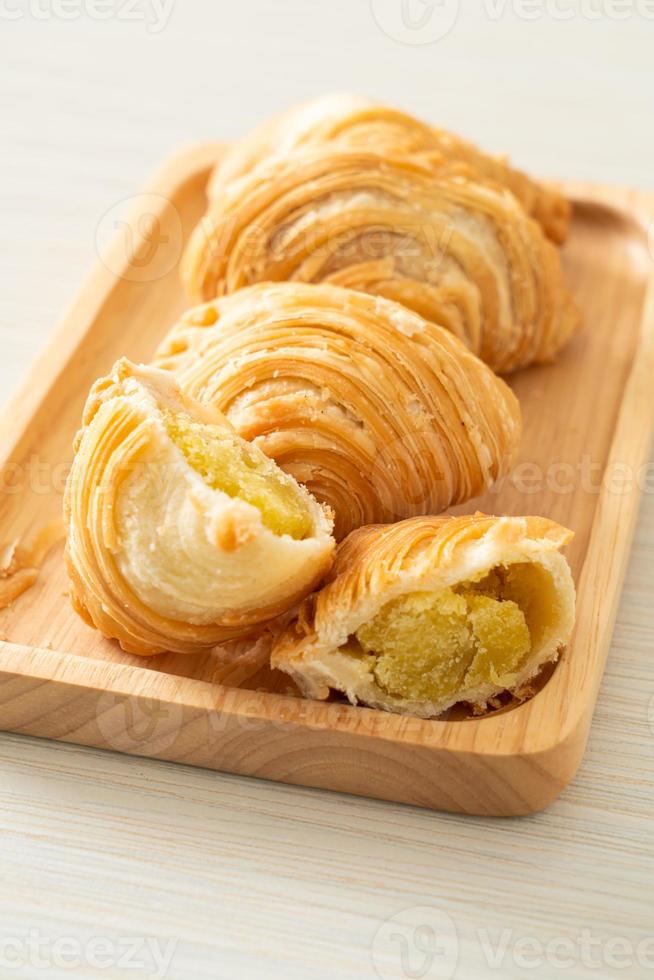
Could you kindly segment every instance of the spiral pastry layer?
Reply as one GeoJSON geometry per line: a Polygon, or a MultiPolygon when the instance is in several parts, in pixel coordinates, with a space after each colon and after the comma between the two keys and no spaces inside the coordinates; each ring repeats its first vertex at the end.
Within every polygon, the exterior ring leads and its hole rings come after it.
{"type": "Polygon", "coordinates": [[[213,201],[188,243],[182,273],[189,295],[196,301],[208,300],[259,282],[284,280],[339,285],[395,300],[449,330],[500,374],[532,363],[551,360],[579,326],[579,314],[565,284],[558,252],[509,191],[463,177],[435,176],[431,168],[413,158],[387,157],[376,153],[323,149],[298,153],[262,164],[242,179],[230,183],[213,201]]]}
{"type": "Polygon", "coordinates": [[[504,382],[448,332],[389,300],[328,285],[282,283],[257,285],[192,310],[173,328],[157,352],[157,366],[173,370],[186,393],[213,405],[225,414],[240,436],[252,441],[335,513],[337,539],[366,523],[386,523],[415,515],[435,513],[480,494],[509,469],[518,445],[521,427],[518,401],[504,382]]]}
{"type": "Polygon", "coordinates": [[[431,168],[434,173],[477,177],[509,189],[530,215],[540,223],[547,236],[559,244],[565,239],[569,224],[570,206],[565,197],[552,188],[511,167],[505,158],[490,155],[452,133],[428,125],[408,114],[361,97],[339,93],[324,96],[294,108],[263,123],[248,136],[236,143],[216,168],[210,186],[210,196],[218,196],[227,183],[248,173],[255,167],[270,158],[284,156],[297,150],[323,146],[331,150],[344,149],[370,150],[390,156],[412,156],[431,168]]]}

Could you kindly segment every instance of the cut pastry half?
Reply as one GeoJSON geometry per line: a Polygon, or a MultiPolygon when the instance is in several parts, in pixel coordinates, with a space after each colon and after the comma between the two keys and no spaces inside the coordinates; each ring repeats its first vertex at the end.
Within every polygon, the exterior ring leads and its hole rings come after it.
{"type": "Polygon", "coordinates": [[[129,652],[146,655],[167,651],[189,653],[249,633],[288,610],[321,581],[333,558],[332,517],[308,493],[255,447],[240,439],[216,407],[204,406],[181,393],[170,373],[120,360],[109,375],[95,383],[87,402],[64,501],[68,533],[66,552],[74,605],[82,617],[129,652]]]}
{"type": "Polygon", "coordinates": [[[182,388],[193,397],[207,401],[223,412],[241,436],[251,440],[335,513],[337,540],[364,524],[387,523],[415,515],[437,513],[480,494],[511,469],[522,430],[518,402],[508,386],[448,332],[391,301],[334,286],[280,283],[254,286],[189,312],[164,340],[157,354],[157,364],[174,371],[182,388]]]}
{"type": "Polygon", "coordinates": [[[372,150],[390,155],[413,155],[437,173],[473,175],[509,189],[531,216],[540,223],[548,236],[559,244],[565,239],[569,223],[570,207],[564,195],[542,182],[538,182],[508,164],[506,158],[490,155],[452,133],[427,125],[409,114],[362,97],[345,93],[327,95],[296,107],[263,123],[248,136],[235,143],[216,168],[209,188],[210,196],[217,196],[229,182],[248,173],[267,159],[283,156],[298,150],[318,147],[372,150]]]}
{"type": "Polygon", "coordinates": [[[570,531],[541,517],[489,517],[479,514],[465,517],[419,518],[387,527],[362,527],[341,545],[327,586],[301,604],[299,618],[276,640],[270,663],[290,675],[308,698],[324,700],[334,691],[344,693],[351,702],[426,718],[436,717],[460,701],[480,712],[506,691],[524,697],[543,666],[556,660],[570,637],[574,621],[575,593],[569,566],[558,550],[573,537],[570,531]]]}
{"type": "Polygon", "coordinates": [[[258,282],[287,280],[344,286],[394,300],[452,332],[497,372],[505,373],[530,364],[551,360],[577,330],[581,318],[564,280],[559,253],[510,192],[466,177],[436,176],[428,166],[409,157],[391,157],[367,151],[313,150],[263,163],[242,179],[230,184],[216,199],[192,235],[183,261],[183,277],[190,296],[197,302],[228,294],[258,282]]]}

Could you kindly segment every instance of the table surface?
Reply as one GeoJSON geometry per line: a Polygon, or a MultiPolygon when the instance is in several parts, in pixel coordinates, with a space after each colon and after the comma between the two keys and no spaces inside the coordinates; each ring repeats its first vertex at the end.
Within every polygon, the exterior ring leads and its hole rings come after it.
{"type": "MultiPolygon", "coordinates": [[[[166,976],[174,980],[363,977],[646,977],[654,973],[653,860],[654,635],[652,581],[654,570],[654,497],[643,502],[612,647],[586,757],[576,780],[545,813],[514,820],[472,819],[288,787],[7,735],[0,735],[0,977],[80,977],[166,976]]],[[[96,229],[106,212],[135,191],[164,155],[185,141],[237,135],[267,113],[330,89],[365,91],[504,151],[535,172],[654,187],[653,66],[654,9],[645,2],[545,3],[394,0],[217,4],[168,0],[8,0],[0,5],[1,212],[0,375],[3,396],[17,380],[95,260],[96,229]]]]}

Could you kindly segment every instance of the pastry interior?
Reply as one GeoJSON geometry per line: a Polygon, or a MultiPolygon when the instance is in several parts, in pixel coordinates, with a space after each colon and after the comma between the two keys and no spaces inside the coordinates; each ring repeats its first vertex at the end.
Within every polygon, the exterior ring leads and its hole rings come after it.
{"type": "Polygon", "coordinates": [[[219,426],[199,422],[185,414],[166,411],[164,415],[167,431],[172,441],[180,449],[189,465],[213,488],[255,506],[261,514],[262,523],[278,536],[287,534],[297,541],[312,535],[313,521],[298,485],[261,452],[219,426]]]}
{"type": "Polygon", "coordinates": [[[557,601],[552,577],[540,566],[531,562],[496,566],[477,580],[464,582],[436,591],[414,591],[390,600],[369,621],[362,624],[341,650],[366,664],[377,686],[389,695],[414,700],[438,700],[456,693],[464,701],[466,692],[487,684],[510,687],[516,675],[527,663],[533,650],[538,649],[551,620],[551,611],[557,601]]]}

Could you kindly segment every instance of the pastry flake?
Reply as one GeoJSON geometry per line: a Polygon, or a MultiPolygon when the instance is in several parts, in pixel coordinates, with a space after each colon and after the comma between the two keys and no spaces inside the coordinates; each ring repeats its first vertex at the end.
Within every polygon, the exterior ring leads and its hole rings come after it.
{"type": "Polygon", "coordinates": [[[241,179],[231,182],[210,204],[210,209],[192,234],[183,260],[182,275],[190,297],[198,302],[231,293],[258,282],[287,280],[338,285],[392,299],[449,330],[496,371],[504,374],[526,365],[551,360],[577,329],[581,318],[564,281],[559,253],[508,190],[461,176],[435,175],[429,166],[413,157],[392,157],[373,152],[333,149],[308,150],[262,163],[241,179]]]}
{"type": "Polygon", "coordinates": [[[292,607],[321,580],[333,559],[332,517],[308,493],[256,448],[242,441],[217,409],[199,404],[180,391],[169,373],[119,360],[110,375],[96,382],[87,401],[64,501],[68,532],[66,554],[74,606],[83,618],[130,652],[145,655],[168,651],[188,653],[249,634],[292,607]]]}
{"type": "Polygon", "coordinates": [[[236,143],[216,167],[209,188],[209,197],[218,197],[228,183],[251,172],[255,167],[269,159],[282,157],[296,151],[312,148],[370,150],[390,156],[411,156],[428,166],[437,175],[460,175],[479,178],[510,190],[529,214],[540,223],[548,237],[559,244],[565,240],[569,224],[570,206],[566,198],[554,189],[511,167],[505,158],[490,155],[452,133],[427,125],[408,114],[364,98],[344,93],[335,93],[296,107],[263,123],[248,136],[236,143]]]}
{"type": "Polygon", "coordinates": [[[272,666],[288,673],[309,699],[325,700],[333,690],[345,694],[351,703],[427,718],[436,717],[461,701],[479,713],[506,691],[520,696],[548,662],[555,662],[570,637],[574,621],[575,592],[569,566],[558,550],[573,537],[565,528],[541,517],[489,517],[479,514],[473,516],[416,518],[388,527],[367,527],[356,531],[340,546],[327,586],[301,604],[298,619],[276,640],[271,657],[272,666]]]}
{"type": "Polygon", "coordinates": [[[440,512],[483,492],[509,470],[520,440],[521,426],[519,404],[508,386],[448,332],[392,301],[327,285],[280,283],[255,286],[189,312],[164,340],[157,354],[157,365],[173,370],[182,388],[193,397],[208,401],[224,413],[241,437],[252,441],[336,514],[336,539],[367,523],[387,523],[415,515],[440,512]]]}
{"type": "Polygon", "coordinates": [[[0,550],[0,609],[4,609],[36,583],[42,566],[50,551],[63,540],[64,534],[62,521],[58,519],[43,526],[34,534],[25,539],[16,539],[0,550]]]}

